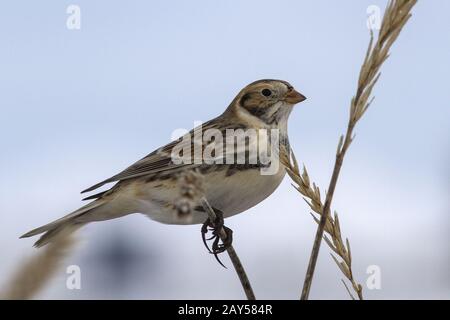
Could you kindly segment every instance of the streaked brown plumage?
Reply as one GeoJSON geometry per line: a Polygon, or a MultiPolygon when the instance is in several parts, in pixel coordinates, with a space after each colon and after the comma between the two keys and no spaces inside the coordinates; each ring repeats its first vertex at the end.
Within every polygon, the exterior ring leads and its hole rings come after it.
{"type": "MultiPolygon", "coordinates": [[[[142,213],[159,222],[170,224],[194,224],[203,223],[207,217],[202,209],[195,210],[189,220],[179,219],[173,206],[179,195],[177,191],[177,176],[182,172],[193,170],[202,174],[204,183],[205,196],[213,207],[223,213],[225,218],[244,211],[256,205],[270,195],[280,184],[285,174],[285,169],[281,165],[273,175],[262,175],[260,170],[264,165],[260,163],[240,164],[174,163],[172,151],[189,137],[193,146],[195,128],[185,136],[153,152],[121,172],[83,191],[90,192],[108,183],[117,182],[111,189],[90,196],[84,199],[94,201],[60,219],[26,233],[22,238],[44,233],[35,245],[39,247],[48,243],[63,230],[76,229],[90,222],[113,219],[133,213],[142,213]]],[[[275,129],[279,130],[281,143],[288,145],[287,121],[294,105],[304,100],[304,96],[299,93],[287,82],[278,80],[259,80],[245,87],[236,97],[222,115],[202,125],[203,132],[209,129],[216,129],[220,132],[224,132],[228,129],[275,129]]],[[[205,150],[210,142],[204,142],[200,149],[205,150]]],[[[233,150],[238,154],[249,150],[233,150]]]]}

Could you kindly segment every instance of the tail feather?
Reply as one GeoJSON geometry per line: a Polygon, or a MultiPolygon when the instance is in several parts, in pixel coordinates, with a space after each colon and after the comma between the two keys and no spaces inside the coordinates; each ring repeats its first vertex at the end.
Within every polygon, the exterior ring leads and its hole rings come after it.
{"type": "Polygon", "coordinates": [[[78,223],[66,222],[66,223],[49,230],[42,235],[34,244],[34,247],[39,248],[47,244],[63,237],[67,236],[71,234],[84,225],[84,223],[78,223]]]}
{"type": "Polygon", "coordinates": [[[26,238],[34,236],[39,234],[44,233],[40,238],[34,245],[36,247],[40,247],[50,242],[55,238],[67,232],[72,232],[81,227],[85,223],[80,223],[75,220],[82,215],[87,213],[103,205],[106,202],[98,200],[88,204],[69,214],[50,223],[32,230],[24,234],[19,238],[26,238]]]}

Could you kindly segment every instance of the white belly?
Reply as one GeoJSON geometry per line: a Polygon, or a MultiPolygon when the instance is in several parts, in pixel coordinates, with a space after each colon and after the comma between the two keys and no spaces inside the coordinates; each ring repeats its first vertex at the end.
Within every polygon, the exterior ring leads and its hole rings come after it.
{"type": "Polygon", "coordinates": [[[239,172],[229,177],[224,177],[223,172],[211,177],[206,184],[206,196],[212,207],[216,208],[222,211],[225,217],[229,217],[242,212],[258,204],[274,192],[281,182],[285,174],[284,170],[280,170],[279,174],[273,175],[261,175],[260,170],[250,170],[243,172],[239,172]]]}
{"type": "MultiPolygon", "coordinates": [[[[282,181],[285,174],[284,168],[280,168],[276,174],[272,175],[262,175],[259,169],[252,170],[240,171],[230,176],[226,177],[226,170],[222,170],[215,173],[207,173],[204,177],[203,185],[206,197],[213,208],[217,209],[223,212],[225,218],[238,214],[256,205],[272,194],[282,181]]],[[[147,188],[147,190],[139,190],[141,196],[138,205],[138,212],[145,214],[152,219],[162,223],[171,224],[201,224],[208,218],[205,212],[194,211],[190,219],[180,219],[174,210],[172,204],[176,202],[179,196],[176,185],[168,183],[163,187],[156,189],[149,185],[142,185],[142,188],[147,188]]]]}

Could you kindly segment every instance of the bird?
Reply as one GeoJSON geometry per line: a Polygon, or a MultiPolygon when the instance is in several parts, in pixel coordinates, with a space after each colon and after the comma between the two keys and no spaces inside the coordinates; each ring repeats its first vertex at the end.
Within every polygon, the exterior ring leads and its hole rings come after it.
{"type": "Polygon", "coordinates": [[[294,89],[291,84],[282,80],[264,79],[253,82],[242,89],[221,115],[195,128],[181,137],[154,151],[117,174],[81,192],[91,192],[107,184],[114,183],[110,188],[82,199],[92,201],[61,218],[25,233],[21,238],[26,238],[42,234],[33,246],[41,247],[54,241],[67,232],[72,232],[89,223],[113,219],[136,213],[143,214],[160,223],[181,225],[202,224],[202,236],[206,246],[205,236],[209,226],[213,231],[215,241],[211,252],[215,254],[222,252],[232,243],[232,231],[224,226],[224,219],[243,212],[257,205],[273,193],[281,183],[286,173],[286,169],[280,162],[277,153],[289,151],[288,126],[288,119],[295,105],[305,100],[305,96],[294,89]],[[180,177],[187,180],[197,177],[201,185],[202,194],[217,215],[217,221],[210,221],[207,213],[197,197],[192,200],[187,210],[180,210],[179,201],[183,196],[179,186],[180,177]],[[270,161],[260,159],[253,149],[263,149],[261,145],[271,149],[270,161]],[[248,132],[270,132],[277,132],[279,136],[265,135],[257,135],[257,139],[250,139],[248,132]],[[230,132],[239,132],[245,135],[233,137],[228,145],[219,135],[225,136],[230,132]],[[227,236],[227,243],[218,244],[219,236],[217,231],[223,227],[227,236]],[[208,149],[213,161],[201,158],[208,149]],[[275,169],[268,173],[264,171],[276,163],[275,169]],[[205,132],[210,132],[214,139],[205,138],[205,132]],[[195,153],[196,147],[200,152],[200,160],[195,153]],[[200,132],[200,140],[196,137],[200,132]]]}

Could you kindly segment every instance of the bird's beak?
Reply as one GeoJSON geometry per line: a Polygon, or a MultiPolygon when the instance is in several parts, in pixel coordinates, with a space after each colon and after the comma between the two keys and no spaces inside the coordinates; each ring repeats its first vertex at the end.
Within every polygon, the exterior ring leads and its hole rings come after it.
{"type": "Polygon", "coordinates": [[[294,89],[291,89],[287,94],[284,100],[285,101],[288,103],[292,104],[296,104],[301,102],[307,99],[306,97],[298,92],[294,89]]]}

